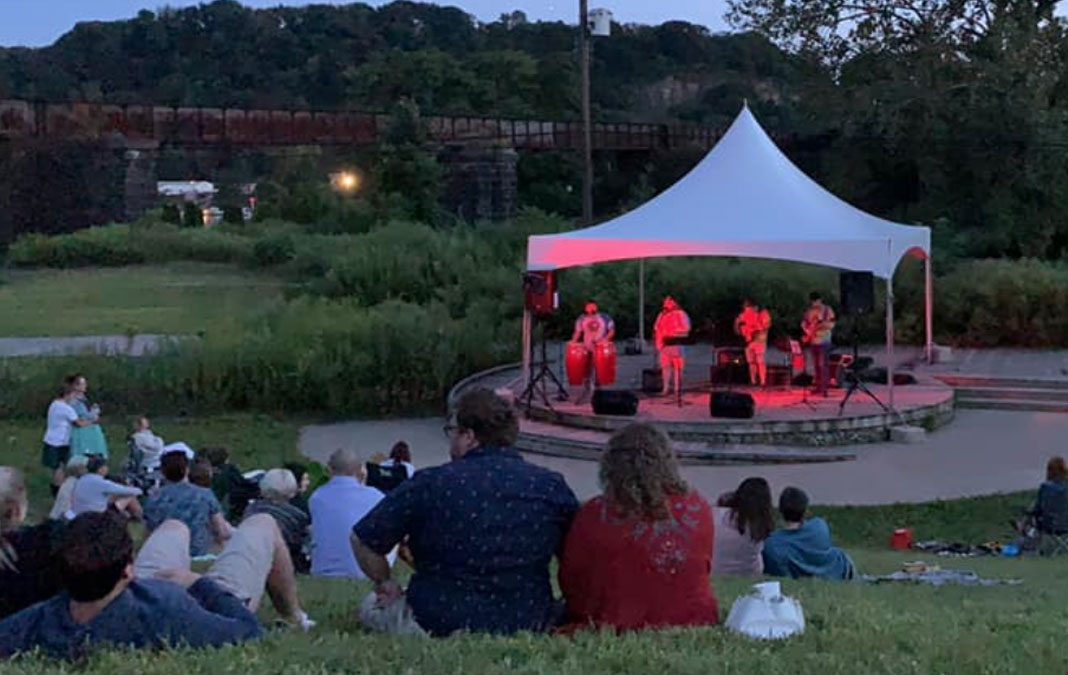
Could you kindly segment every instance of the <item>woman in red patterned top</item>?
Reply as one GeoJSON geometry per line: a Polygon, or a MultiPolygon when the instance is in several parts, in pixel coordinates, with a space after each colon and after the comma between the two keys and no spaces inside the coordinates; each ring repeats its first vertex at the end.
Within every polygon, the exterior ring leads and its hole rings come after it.
{"type": "Polygon", "coordinates": [[[587,626],[632,630],[676,626],[718,624],[718,609],[710,579],[713,542],[713,519],[711,507],[679,477],[677,460],[667,437],[649,425],[633,423],[612,436],[601,458],[600,477],[605,493],[585,504],[572,522],[561,557],[559,579],[567,604],[567,631],[587,626]]]}

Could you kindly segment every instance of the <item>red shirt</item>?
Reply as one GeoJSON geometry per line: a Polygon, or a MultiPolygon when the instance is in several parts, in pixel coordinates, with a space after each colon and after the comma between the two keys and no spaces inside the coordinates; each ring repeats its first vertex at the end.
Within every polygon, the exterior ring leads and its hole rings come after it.
{"type": "Polygon", "coordinates": [[[560,564],[559,581],[566,600],[569,630],[591,625],[623,630],[675,626],[718,624],[718,609],[710,578],[713,549],[713,514],[707,502],[695,492],[669,498],[670,519],[662,521],[620,517],[600,496],[585,504],[574,519],[565,542],[560,564]]]}

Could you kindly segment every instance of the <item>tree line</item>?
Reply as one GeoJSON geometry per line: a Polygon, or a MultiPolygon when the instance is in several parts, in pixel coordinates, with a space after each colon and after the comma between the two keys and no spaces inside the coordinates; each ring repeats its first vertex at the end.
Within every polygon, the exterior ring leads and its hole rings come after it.
{"type": "MultiPolygon", "coordinates": [[[[594,40],[594,115],[604,121],[728,123],[745,100],[794,161],[833,191],[858,206],[893,220],[932,225],[938,250],[955,256],[1062,258],[1068,248],[1068,179],[1064,158],[1068,142],[1068,37],[1049,0],[731,0],[728,19],[737,32],[721,35],[682,21],[653,26],[617,25],[611,38],[594,40]]],[[[375,9],[362,4],[252,10],[230,0],[195,7],[142,12],[130,21],[80,24],[47,49],[0,49],[0,97],[218,106],[390,109],[404,99],[423,112],[562,118],[577,118],[576,28],[557,22],[533,22],[517,11],[483,24],[459,9],[401,1],[375,9]]],[[[638,157],[605,153],[598,155],[598,210],[604,215],[631,207],[666,187],[700,158],[696,151],[638,157]]],[[[525,155],[520,164],[521,202],[566,215],[576,214],[579,174],[573,156],[525,155]]]]}

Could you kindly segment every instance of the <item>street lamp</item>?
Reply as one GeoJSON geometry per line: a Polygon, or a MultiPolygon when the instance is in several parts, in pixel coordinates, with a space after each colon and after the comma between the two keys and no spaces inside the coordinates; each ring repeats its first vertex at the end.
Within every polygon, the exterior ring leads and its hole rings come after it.
{"type": "Polygon", "coordinates": [[[608,37],[611,33],[612,13],[605,9],[595,9],[591,12],[588,8],[588,0],[579,0],[579,42],[581,81],[581,96],[583,139],[583,222],[590,223],[593,219],[593,169],[592,146],[591,93],[590,71],[591,60],[590,37],[608,37]]]}
{"type": "Polygon", "coordinates": [[[331,182],[332,186],[336,191],[347,194],[351,194],[355,192],[359,189],[361,181],[359,175],[352,171],[339,171],[331,175],[331,182]]]}

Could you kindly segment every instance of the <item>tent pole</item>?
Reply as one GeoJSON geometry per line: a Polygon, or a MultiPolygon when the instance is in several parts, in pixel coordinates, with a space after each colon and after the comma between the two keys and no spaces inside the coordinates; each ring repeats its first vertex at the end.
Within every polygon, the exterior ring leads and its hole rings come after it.
{"type": "Polygon", "coordinates": [[[925,357],[928,364],[933,364],[934,360],[933,327],[933,292],[932,273],[930,252],[925,258],[925,327],[926,331],[925,352],[925,357]]]}
{"type": "Polygon", "coordinates": [[[894,310],[893,275],[892,271],[886,282],[886,340],[887,362],[888,403],[891,411],[895,411],[894,378],[894,310]]]}
{"type": "Polygon", "coordinates": [[[531,357],[532,317],[530,310],[525,308],[523,312],[522,327],[522,375],[523,387],[521,391],[525,391],[530,383],[531,357]]]}
{"type": "Polygon", "coordinates": [[[644,353],[645,337],[645,318],[644,314],[645,300],[645,277],[644,258],[639,258],[639,298],[638,317],[639,329],[638,333],[640,348],[644,353]]]}

